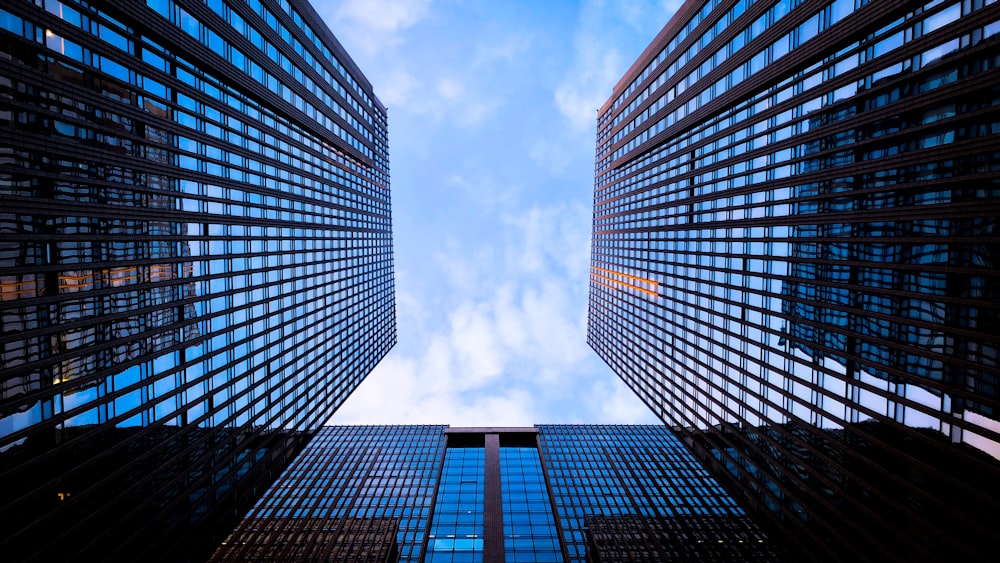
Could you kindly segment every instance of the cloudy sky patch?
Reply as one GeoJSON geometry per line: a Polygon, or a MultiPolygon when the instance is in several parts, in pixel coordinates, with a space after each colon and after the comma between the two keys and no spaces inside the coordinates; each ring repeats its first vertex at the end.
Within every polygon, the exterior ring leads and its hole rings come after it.
{"type": "Polygon", "coordinates": [[[388,106],[399,343],[333,417],[332,423],[449,423],[453,425],[526,425],[549,422],[634,423],[656,421],[643,405],[585,343],[596,112],[622,74],[668,20],[673,7],[657,1],[521,2],[347,2],[316,2],[319,11],[374,85],[376,95],[388,106]]]}

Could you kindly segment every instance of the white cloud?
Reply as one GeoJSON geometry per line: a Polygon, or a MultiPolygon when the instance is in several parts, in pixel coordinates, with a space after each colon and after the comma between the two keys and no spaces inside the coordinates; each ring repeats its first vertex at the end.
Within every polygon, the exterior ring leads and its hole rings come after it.
{"type": "Polygon", "coordinates": [[[433,95],[425,95],[422,99],[411,104],[410,109],[418,114],[433,118],[437,122],[448,118],[457,125],[464,128],[474,127],[482,123],[494,115],[501,104],[499,100],[481,92],[468,90],[466,83],[452,76],[444,76],[436,80],[433,95]]]}
{"type": "Polygon", "coordinates": [[[609,85],[613,86],[617,75],[616,70],[621,66],[619,53],[612,48],[601,49],[586,39],[579,49],[579,57],[587,62],[577,67],[577,71],[559,85],[555,92],[555,103],[561,114],[566,117],[574,128],[579,131],[594,129],[596,123],[597,111],[611,93],[609,85]]]}
{"type": "Polygon", "coordinates": [[[648,423],[651,417],[651,412],[623,382],[616,377],[614,381],[599,382],[594,385],[592,400],[599,403],[603,417],[617,420],[627,424],[648,423]]]}
{"type": "Polygon", "coordinates": [[[339,17],[378,31],[396,31],[413,25],[425,17],[430,4],[430,0],[345,0],[340,5],[337,11],[339,17]]]}
{"type": "Polygon", "coordinates": [[[442,99],[452,101],[461,97],[464,93],[464,84],[453,78],[442,78],[438,80],[436,90],[438,94],[442,99]]]}
{"type": "Polygon", "coordinates": [[[529,337],[527,327],[527,320],[520,314],[515,301],[515,292],[512,286],[506,285],[497,288],[496,297],[492,304],[498,337],[505,347],[509,349],[523,350],[529,342],[529,337]]]}
{"type": "Polygon", "coordinates": [[[501,40],[492,40],[483,42],[477,45],[474,60],[475,66],[479,67],[500,62],[510,63],[528,51],[532,45],[531,37],[521,34],[512,34],[501,40]]]}
{"type": "Polygon", "coordinates": [[[629,0],[609,1],[591,0],[584,3],[580,12],[580,20],[574,38],[574,63],[554,92],[554,99],[557,109],[577,131],[592,130],[596,124],[597,111],[611,95],[614,86],[628,68],[637,53],[624,57],[617,47],[624,34],[647,36],[650,41],[661,26],[666,23],[681,2],[677,0],[664,0],[655,8],[646,3],[629,0]],[[613,26],[608,22],[618,22],[618,27],[613,26]]]}
{"type": "Polygon", "coordinates": [[[500,100],[475,97],[469,97],[455,109],[456,122],[460,127],[469,128],[477,126],[485,122],[495,116],[502,103],[500,100]]]}
{"type": "Polygon", "coordinates": [[[323,17],[338,38],[347,39],[353,48],[363,50],[365,54],[372,55],[386,48],[398,45],[403,42],[402,32],[428,17],[431,0],[344,0],[338,3],[328,1],[316,4],[317,10],[323,17]]]}
{"type": "Polygon", "coordinates": [[[401,69],[395,69],[380,77],[379,82],[378,95],[380,100],[389,108],[396,106],[403,106],[410,102],[410,95],[418,85],[417,79],[411,74],[405,70],[401,69]]]}
{"type": "Polygon", "coordinates": [[[490,94],[471,90],[465,82],[455,77],[454,72],[436,77],[426,75],[418,77],[405,70],[396,69],[385,74],[372,73],[376,94],[397,116],[402,110],[424,118],[426,122],[436,124],[452,124],[464,128],[475,127],[493,117],[502,104],[500,99],[490,94]]]}
{"type": "Polygon", "coordinates": [[[484,41],[479,44],[462,44],[467,39],[461,34],[443,36],[429,47],[432,55],[426,54],[427,44],[421,44],[421,56],[434,56],[433,64],[416,67],[406,63],[410,59],[405,52],[410,42],[426,36],[427,29],[415,29],[421,24],[432,25],[448,18],[442,15],[433,21],[431,0],[348,0],[338,3],[329,0],[316,6],[330,27],[370,78],[377,96],[398,116],[401,112],[411,112],[433,125],[457,125],[463,128],[477,127],[492,118],[503,105],[504,98],[478,84],[476,78],[485,70],[481,67],[501,61],[512,61],[531,45],[526,36],[514,34],[501,41],[484,41]]]}
{"type": "Polygon", "coordinates": [[[525,212],[507,216],[504,221],[522,234],[518,244],[507,246],[508,252],[506,256],[508,268],[517,269],[526,273],[539,273],[548,268],[557,267],[562,274],[578,281],[586,279],[588,274],[591,215],[590,209],[580,203],[543,208],[533,207],[525,212]]]}
{"type": "Polygon", "coordinates": [[[461,376],[458,382],[458,388],[473,388],[485,386],[503,371],[504,361],[500,349],[501,345],[495,327],[495,320],[491,318],[488,304],[480,303],[476,304],[465,302],[450,315],[451,326],[450,343],[456,355],[456,363],[460,369],[461,376]]]}
{"type": "Polygon", "coordinates": [[[485,169],[480,164],[467,163],[463,172],[451,174],[446,180],[447,185],[458,190],[475,205],[485,210],[495,211],[499,209],[509,208],[515,201],[522,190],[522,185],[512,182],[498,182],[493,180],[485,169]]]}
{"type": "Polygon", "coordinates": [[[591,153],[593,142],[587,135],[580,135],[577,142],[567,142],[566,138],[558,139],[539,136],[532,139],[528,148],[528,155],[536,164],[555,176],[562,175],[569,171],[581,149],[591,153]]]}
{"type": "Polygon", "coordinates": [[[577,131],[592,130],[596,125],[596,111],[608,97],[623,65],[621,56],[603,25],[602,14],[607,8],[604,3],[591,1],[584,4],[581,9],[580,20],[574,38],[574,63],[554,92],[554,99],[557,109],[577,131]]]}

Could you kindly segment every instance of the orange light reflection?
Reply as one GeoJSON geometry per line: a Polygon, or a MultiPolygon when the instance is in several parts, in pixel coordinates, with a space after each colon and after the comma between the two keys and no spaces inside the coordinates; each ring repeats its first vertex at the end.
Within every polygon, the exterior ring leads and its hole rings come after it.
{"type": "MultiPolygon", "coordinates": [[[[656,292],[637,286],[599,274],[594,273],[594,276],[611,281],[615,283],[650,295],[656,297],[660,295],[656,292]]],[[[594,282],[612,289],[621,289],[601,282],[594,279],[594,282]]]]}
{"type": "Polygon", "coordinates": [[[652,280],[647,279],[611,270],[594,266],[592,266],[593,269],[602,271],[614,275],[620,276],[648,284],[656,288],[658,288],[660,284],[652,280]]]}

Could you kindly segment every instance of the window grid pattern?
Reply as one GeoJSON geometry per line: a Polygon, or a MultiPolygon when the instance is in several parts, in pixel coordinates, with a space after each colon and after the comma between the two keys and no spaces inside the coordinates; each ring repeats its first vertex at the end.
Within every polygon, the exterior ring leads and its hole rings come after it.
{"type": "Polygon", "coordinates": [[[669,429],[662,426],[586,426],[544,425],[533,428],[450,428],[439,426],[356,426],[323,428],[213,555],[212,561],[324,560],[381,562],[387,553],[408,562],[536,561],[664,561],[668,560],[773,561],[776,555],[766,539],[669,429]],[[502,535],[492,535],[491,520],[502,525],[502,535]]]}
{"type": "MultiPolygon", "coordinates": [[[[283,557],[316,560],[324,557],[347,561],[359,556],[352,543],[337,535],[326,536],[316,531],[334,531],[346,521],[355,529],[373,530],[396,529],[390,540],[397,549],[378,549],[369,557],[396,551],[401,562],[421,561],[421,549],[428,532],[431,508],[436,495],[440,495],[438,484],[446,441],[442,426],[330,426],[323,428],[246,516],[213,557],[212,561],[272,561],[283,557]],[[298,529],[314,532],[284,546],[274,538],[292,537],[298,529]]],[[[447,460],[442,478],[446,482],[450,475],[447,460]]],[[[384,535],[375,535],[384,542],[384,535]]]]}
{"type": "MultiPolygon", "coordinates": [[[[1000,127],[996,82],[1000,6],[992,2],[839,2],[703,3],[704,18],[661,40],[675,47],[660,52],[659,68],[678,68],[616,94],[599,116],[588,342],[664,421],[685,431],[685,440],[749,506],[757,507],[806,550],[816,550],[814,540],[838,557],[939,557],[948,552],[981,558],[996,538],[996,530],[970,514],[997,512],[1000,502],[996,487],[1000,449],[997,377],[1000,372],[1000,289],[996,257],[1000,187],[996,143],[1000,127]]],[[[678,13],[695,13],[691,2],[678,13]]]]}
{"type": "Polygon", "coordinates": [[[6,3],[0,10],[0,94],[5,100],[1,146],[5,156],[0,185],[2,357],[0,387],[0,453],[4,482],[15,483],[0,499],[4,513],[22,515],[5,530],[15,554],[44,547],[56,559],[61,545],[97,547],[110,540],[118,550],[167,557],[171,549],[206,550],[213,525],[230,528],[225,503],[248,504],[244,489],[262,489],[395,343],[388,158],[384,112],[363,77],[343,79],[356,68],[325,28],[318,37],[322,24],[304,2],[83,2],[40,0],[6,3]],[[307,58],[297,40],[338,53],[334,58],[307,58]],[[302,71],[337,73],[339,80],[307,80],[302,71]]]}
{"type": "Polygon", "coordinates": [[[535,562],[540,563],[558,563],[564,560],[552,510],[552,506],[546,484],[538,449],[534,447],[500,446],[500,476],[501,480],[504,536],[504,560],[509,563],[535,562]]]}
{"type": "MultiPolygon", "coordinates": [[[[246,45],[240,49],[186,10],[175,0],[147,0],[147,6],[217,53],[224,54],[227,61],[249,79],[268,89],[273,89],[287,102],[306,114],[320,125],[329,129],[339,138],[366,156],[374,156],[368,143],[362,142],[358,137],[371,141],[374,136],[366,127],[373,123],[366,110],[361,117],[367,123],[363,123],[355,116],[361,107],[337,81],[330,81],[331,74],[289,31],[260,1],[247,2],[259,17],[258,26],[246,21],[235,4],[231,6],[221,1],[206,2],[208,8],[224,21],[242,38],[248,38],[251,45],[256,48],[256,57],[248,55],[246,45]],[[310,94],[304,94],[286,85],[293,80],[302,85],[310,94]],[[280,80],[268,69],[272,64],[281,68],[285,76],[280,80]],[[282,50],[295,51],[302,59],[296,60],[280,51],[276,45],[280,41],[282,50]],[[268,28],[276,34],[275,41],[269,41],[264,30],[268,28]],[[309,70],[317,72],[317,79],[326,78],[321,83],[313,79],[309,70]],[[336,97],[319,85],[336,89],[336,97]],[[351,112],[345,106],[356,110],[351,112]]],[[[341,66],[338,61],[334,61],[335,66],[341,66]]]]}
{"type": "Polygon", "coordinates": [[[539,441],[570,559],[574,562],[599,560],[587,552],[596,547],[604,560],[668,561],[672,560],[771,561],[775,556],[765,536],[745,516],[744,512],[670,430],[662,426],[568,425],[539,425],[539,441]]]}
{"type": "Polygon", "coordinates": [[[426,563],[479,563],[483,562],[484,536],[485,452],[484,447],[449,447],[446,452],[428,543],[426,563]]]}

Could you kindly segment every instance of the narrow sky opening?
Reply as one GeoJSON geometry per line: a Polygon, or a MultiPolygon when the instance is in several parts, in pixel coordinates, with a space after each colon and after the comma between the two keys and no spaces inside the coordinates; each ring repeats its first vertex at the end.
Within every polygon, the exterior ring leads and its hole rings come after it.
{"type": "Polygon", "coordinates": [[[586,344],[586,325],[596,114],[621,76],[671,16],[675,6],[657,2],[481,2],[348,1],[315,3],[318,11],[370,79],[379,98],[388,106],[393,202],[398,344],[338,412],[332,423],[449,423],[455,425],[530,425],[537,422],[648,423],[657,420],[586,344]]]}

